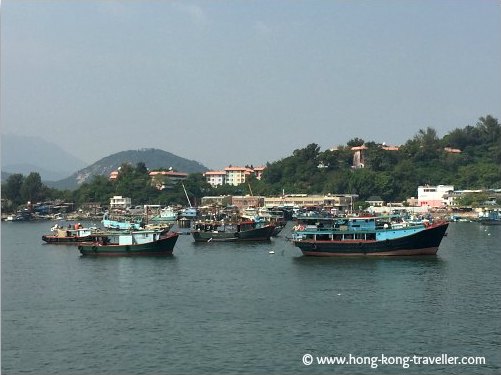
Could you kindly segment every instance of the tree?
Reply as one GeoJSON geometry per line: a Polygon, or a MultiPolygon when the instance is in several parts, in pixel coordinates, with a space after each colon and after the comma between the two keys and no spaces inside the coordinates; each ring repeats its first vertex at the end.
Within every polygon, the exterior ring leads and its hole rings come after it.
{"type": "Polygon", "coordinates": [[[320,148],[317,144],[313,143],[310,144],[302,149],[298,149],[294,150],[293,155],[295,157],[303,161],[309,161],[313,160],[315,162],[319,154],[320,148]]]}
{"type": "Polygon", "coordinates": [[[135,169],[136,173],[141,174],[148,174],[148,170],[144,162],[138,162],[135,169]]]}
{"type": "Polygon", "coordinates": [[[356,137],[347,142],[347,146],[352,147],[356,147],[364,145],[365,141],[363,139],[356,137]]]}
{"type": "Polygon", "coordinates": [[[14,206],[21,204],[23,200],[21,196],[21,188],[23,184],[24,180],[24,176],[21,174],[13,174],[8,177],[6,183],[2,187],[2,196],[6,199],[10,200],[14,206]]]}
{"type": "Polygon", "coordinates": [[[21,197],[24,202],[28,202],[29,201],[33,203],[40,201],[43,196],[43,192],[44,186],[41,180],[40,174],[36,172],[31,172],[24,180],[21,189],[21,197]]]}
{"type": "Polygon", "coordinates": [[[498,143],[501,132],[501,127],[497,119],[493,118],[490,114],[485,117],[480,117],[478,122],[476,126],[480,131],[482,138],[484,141],[490,144],[494,144],[498,139],[498,143]]]}

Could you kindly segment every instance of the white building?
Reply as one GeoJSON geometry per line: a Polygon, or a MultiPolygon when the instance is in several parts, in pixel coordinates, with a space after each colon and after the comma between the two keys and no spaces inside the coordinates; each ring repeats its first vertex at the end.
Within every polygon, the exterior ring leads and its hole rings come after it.
{"type": "Polygon", "coordinates": [[[225,178],[226,176],[226,172],[224,171],[209,171],[204,173],[204,177],[206,178],[207,183],[214,187],[219,186],[225,184],[226,180],[225,178]]]}
{"type": "Polygon", "coordinates": [[[247,178],[253,173],[259,181],[266,166],[262,166],[253,168],[233,166],[229,166],[220,171],[209,171],[204,173],[204,178],[205,176],[207,182],[214,187],[225,184],[228,184],[236,186],[246,182],[247,178]]]}
{"type": "Polygon", "coordinates": [[[436,208],[440,207],[444,207],[452,204],[452,200],[448,198],[454,190],[454,186],[450,185],[443,185],[431,186],[427,185],[425,186],[418,186],[418,206],[426,206],[436,208]]]}
{"type": "Polygon", "coordinates": [[[252,173],[253,173],[253,170],[249,168],[243,167],[231,167],[231,166],[225,168],[226,176],[225,175],[226,183],[228,184],[236,186],[241,184],[245,182],[246,181],[246,177],[252,173]]]}
{"type": "Polygon", "coordinates": [[[124,209],[130,207],[131,207],[131,198],[124,197],[120,196],[115,196],[111,198],[110,199],[110,209],[124,209]]]}

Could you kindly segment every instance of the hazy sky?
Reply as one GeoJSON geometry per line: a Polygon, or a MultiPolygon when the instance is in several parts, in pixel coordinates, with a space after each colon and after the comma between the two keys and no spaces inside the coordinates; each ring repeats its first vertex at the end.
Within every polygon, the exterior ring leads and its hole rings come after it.
{"type": "Polygon", "coordinates": [[[399,144],[414,136],[419,129],[431,126],[442,136],[454,128],[474,125],[479,117],[490,114],[501,120],[501,2],[496,0],[466,0],[282,1],[158,1],[43,1],[3,0],[1,13],[1,133],[36,136],[55,142],[79,158],[90,163],[116,152],[147,147],[159,148],[217,169],[229,165],[259,164],[278,160],[311,143],[317,143],[323,150],[346,142],[355,137],[391,144],[399,144]]]}

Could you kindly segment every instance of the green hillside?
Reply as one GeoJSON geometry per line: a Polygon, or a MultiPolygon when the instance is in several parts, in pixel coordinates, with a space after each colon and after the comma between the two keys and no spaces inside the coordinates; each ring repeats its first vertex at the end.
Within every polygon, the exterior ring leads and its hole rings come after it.
{"type": "Polygon", "coordinates": [[[188,173],[197,173],[206,171],[208,169],[197,161],[190,160],[183,158],[162,150],[152,149],[131,150],[119,152],[106,157],[85,168],[80,170],[67,178],[50,184],[51,187],[62,189],[73,189],[85,182],[91,181],[94,176],[109,176],[111,172],[118,169],[122,164],[127,163],[134,165],[138,163],[144,163],[148,169],[172,168],[178,171],[188,173]]]}
{"type": "Polygon", "coordinates": [[[378,195],[387,200],[401,200],[417,194],[417,186],[427,184],[451,184],[457,189],[501,188],[501,127],[497,119],[490,116],[479,118],[477,125],[456,129],[440,138],[432,127],[420,131],[396,151],[385,150],[382,145],[369,140],[355,138],[345,145],[332,150],[321,151],[317,144],[311,144],[302,149],[295,150],[292,155],[273,163],[269,163],[262,179],[253,190],[263,194],[278,194],[283,191],[291,193],[348,193],[359,194],[361,199],[365,199],[372,195],[378,195]],[[350,147],[365,145],[364,156],[364,168],[352,169],[354,151],[350,147]],[[462,152],[453,152],[449,149],[458,149],[462,152]]]}
{"type": "Polygon", "coordinates": [[[345,194],[358,194],[362,201],[375,194],[387,201],[401,201],[417,194],[418,185],[451,184],[457,189],[501,189],[501,127],[497,119],[487,116],[479,119],[476,125],[455,129],[441,138],[433,128],[419,130],[415,136],[396,150],[374,142],[357,138],[330,150],[321,151],[318,145],[311,144],[276,162],[268,163],[261,180],[251,176],[246,183],[239,186],[224,185],[214,188],[208,184],[202,174],[207,169],[199,163],[180,158],[161,150],[127,151],[109,156],[72,176],[73,184],[79,182],[78,189],[64,191],[48,188],[41,182],[39,173],[32,173],[26,177],[19,174],[10,176],[2,186],[2,197],[14,206],[27,201],[40,201],[59,198],[79,204],[91,202],[107,205],[112,195],[130,196],[135,204],[187,204],[184,190],[180,183],[174,184],[168,189],[159,191],[153,185],[147,169],[166,168],[172,167],[177,170],[192,173],[184,183],[191,202],[196,205],[202,196],[233,194],[237,195],[248,194],[273,196],[285,193],[297,193],[318,194],[324,193],[345,194]],[[362,157],[363,168],[353,168],[354,152],[351,147],[363,146],[362,157]],[[115,182],[109,179],[109,173],[121,167],[119,178],[115,182]]]}

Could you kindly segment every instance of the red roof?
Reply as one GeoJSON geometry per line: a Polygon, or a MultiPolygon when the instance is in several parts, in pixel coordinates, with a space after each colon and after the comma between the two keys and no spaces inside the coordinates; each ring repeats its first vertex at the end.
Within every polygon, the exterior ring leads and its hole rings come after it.
{"type": "Polygon", "coordinates": [[[225,175],[225,171],[208,171],[203,174],[205,175],[225,175]]]}

